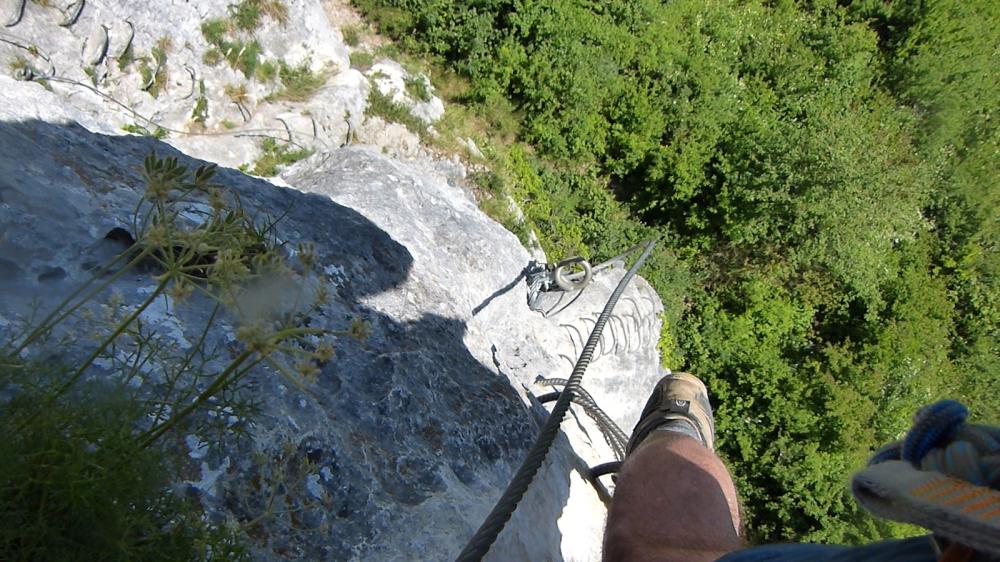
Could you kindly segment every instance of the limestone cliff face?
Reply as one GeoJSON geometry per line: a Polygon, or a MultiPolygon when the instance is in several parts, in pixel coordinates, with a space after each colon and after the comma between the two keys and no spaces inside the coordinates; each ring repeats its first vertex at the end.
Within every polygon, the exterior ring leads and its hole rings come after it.
{"type": "MultiPolygon", "coordinates": [[[[345,106],[360,129],[368,81],[346,66],[346,50],[321,3],[289,2],[290,18],[304,18],[283,32],[284,41],[263,38],[267,48],[290,57],[302,46],[317,64],[329,64],[331,86],[292,112],[306,122],[337,114],[316,128],[315,155],[291,168],[275,184],[224,168],[217,179],[260,216],[282,214],[275,234],[292,249],[299,242],[314,243],[321,275],[313,282],[325,285],[333,298],[310,319],[318,327],[341,329],[353,319],[363,319],[371,334],[362,342],[338,337],[336,354],[309,389],[293,388],[266,366],[259,367],[248,389],[260,403],[260,414],[246,424],[250,439],[206,453],[207,435],[192,433],[173,437],[191,456],[191,472],[178,475],[178,482],[201,501],[211,517],[245,522],[261,516],[267,501],[253,484],[259,477],[285,474],[279,500],[288,510],[260,520],[251,534],[257,559],[360,560],[447,559],[454,556],[486,515],[533,439],[544,409],[532,398],[551,389],[535,386],[535,377],[566,377],[600,308],[624,271],[620,266],[602,273],[585,292],[557,314],[545,317],[528,309],[522,271],[531,258],[517,238],[480,212],[462,185],[462,165],[426,157],[393,158],[399,148],[362,145],[341,148],[333,140],[346,133],[345,106]]],[[[172,135],[164,140],[120,134],[120,125],[132,117],[86,89],[53,81],[50,92],[38,84],[0,77],[0,331],[7,335],[32,306],[51,306],[89,275],[88,269],[114,251],[104,236],[117,226],[125,229],[142,189],[138,166],[150,150],[195,165],[201,158],[232,166],[249,158],[256,145],[245,137],[172,135]]],[[[525,500],[489,555],[492,560],[592,560],[598,558],[605,506],[584,476],[587,466],[614,459],[591,420],[574,412],[525,500]]],[[[186,61],[223,106],[221,84],[200,60],[198,24],[211,10],[225,12],[225,2],[157,3],[157,10],[107,1],[81,14],[79,24],[64,29],[47,20],[60,17],[30,3],[23,21],[9,30],[45,46],[57,68],[104,36],[84,27],[107,26],[113,51],[120,22],[127,20],[141,42],[176,29],[174,44],[192,52],[186,61]]],[[[658,296],[639,278],[627,290],[583,384],[627,432],[634,423],[647,391],[657,378],[658,296]]],[[[183,349],[198,337],[195,328],[208,312],[195,301],[178,304],[167,298],[151,310],[147,321],[183,349]]],[[[127,84],[130,75],[109,67],[97,90],[121,95],[179,129],[191,111],[178,109],[182,95],[160,99],[127,84]]],[[[139,302],[154,282],[148,275],[124,276],[113,287],[126,306],[139,302]]],[[[233,335],[226,320],[208,339],[209,346],[227,346],[233,335]]],[[[70,345],[60,351],[69,359],[83,350],[70,345]]],[[[262,108],[253,119],[262,119],[276,108],[262,108]]],[[[170,75],[188,77],[179,62],[170,75]]],[[[98,364],[90,376],[106,376],[98,364]]],[[[152,371],[143,384],[157,384],[152,371]]]]}

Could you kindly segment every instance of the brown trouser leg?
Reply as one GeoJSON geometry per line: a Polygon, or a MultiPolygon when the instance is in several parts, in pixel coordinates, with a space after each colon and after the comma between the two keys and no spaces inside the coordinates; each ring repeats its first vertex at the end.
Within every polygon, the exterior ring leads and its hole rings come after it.
{"type": "Polygon", "coordinates": [[[735,488],[726,467],[713,452],[694,439],[672,432],[658,431],[648,436],[625,461],[620,472],[605,531],[604,558],[606,562],[629,561],[667,561],[690,562],[713,561],[730,551],[741,547],[739,511],[735,488]]]}

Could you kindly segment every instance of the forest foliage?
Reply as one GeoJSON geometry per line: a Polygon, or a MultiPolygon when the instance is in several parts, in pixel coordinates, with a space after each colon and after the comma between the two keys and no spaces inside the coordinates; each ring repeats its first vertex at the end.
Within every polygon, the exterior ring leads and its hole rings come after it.
{"type": "Polygon", "coordinates": [[[468,85],[449,100],[474,108],[496,127],[513,127],[515,141],[494,145],[493,172],[485,183],[512,192],[553,259],[576,253],[606,258],[649,233],[662,234],[665,243],[643,273],[659,291],[665,303],[665,360],[671,368],[694,371],[708,382],[717,412],[720,451],[738,479],[753,540],[861,541],[906,532],[865,516],[851,500],[846,481],[876,447],[901,435],[918,406],[945,395],[962,399],[979,419],[998,423],[998,378],[1000,137],[997,121],[1000,104],[1000,4],[987,0],[956,0],[835,2],[654,0],[354,0],[359,9],[406,51],[462,77],[468,85]]]}

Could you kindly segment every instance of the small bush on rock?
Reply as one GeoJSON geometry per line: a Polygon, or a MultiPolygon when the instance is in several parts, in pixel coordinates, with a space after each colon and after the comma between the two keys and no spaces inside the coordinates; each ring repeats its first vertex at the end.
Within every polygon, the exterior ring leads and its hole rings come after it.
{"type": "Polygon", "coordinates": [[[340,332],[306,326],[308,317],[327,300],[323,286],[308,282],[315,261],[312,247],[299,244],[293,264],[275,237],[275,222],[254,220],[234,194],[214,182],[214,164],[190,170],[174,157],[162,158],[150,153],[142,164],[146,189],[132,217],[130,229],[117,228],[108,236],[129,246],[53,308],[35,318],[0,326],[0,463],[0,560],[246,560],[238,528],[205,522],[200,506],[177,493],[170,484],[189,461],[169,437],[183,430],[219,447],[240,437],[257,411],[255,399],[245,391],[244,380],[263,363],[298,387],[308,384],[334,352],[324,337],[333,334],[359,337],[353,325],[340,332]],[[164,300],[172,310],[189,305],[207,311],[207,319],[181,342],[146,319],[151,305],[164,300]],[[114,291],[115,283],[124,278],[148,277],[151,285],[134,304],[114,291]],[[226,321],[237,340],[224,344],[210,337],[226,321]],[[93,335],[93,343],[80,338],[83,333],[93,335]]]}
{"type": "Polygon", "coordinates": [[[248,165],[242,166],[241,170],[257,176],[266,177],[276,176],[282,167],[289,165],[304,159],[313,154],[313,150],[304,147],[293,148],[288,144],[283,144],[268,137],[261,142],[262,154],[252,167],[248,165]]]}
{"type": "Polygon", "coordinates": [[[414,116],[406,106],[396,102],[390,97],[381,93],[374,85],[369,94],[365,111],[365,115],[372,115],[381,117],[387,121],[404,125],[410,131],[422,137],[426,136],[428,132],[426,123],[414,116]]]}
{"type": "Polygon", "coordinates": [[[277,73],[281,83],[281,89],[267,97],[269,101],[274,100],[302,101],[311,97],[326,83],[328,73],[322,70],[314,73],[311,69],[311,62],[307,60],[296,66],[290,65],[283,61],[277,62],[277,73]]]}

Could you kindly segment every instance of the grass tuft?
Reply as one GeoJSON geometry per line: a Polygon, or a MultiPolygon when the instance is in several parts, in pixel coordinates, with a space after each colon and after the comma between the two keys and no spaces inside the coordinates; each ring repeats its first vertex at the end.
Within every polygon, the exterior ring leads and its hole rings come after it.
{"type": "Polygon", "coordinates": [[[278,78],[281,68],[277,61],[263,61],[257,68],[256,75],[256,79],[266,82],[273,82],[278,78]]]}
{"type": "Polygon", "coordinates": [[[364,114],[378,116],[387,121],[402,124],[409,130],[422,138],[428,137],[428,127],[426,123],[413,115],[405,105],[396,102],[390,97],[383,94],[373,85],[369,94],[364,114]]]}
{"type": "Polygon", "coordinates": [[[361,70],[367,70],[373,66],[375,58],[374,54],[364,51],[354,51],[349,54],[350,65],[361,70]]]}
{"type": "Polygon", "coordinates": [[[147,92],[155,98],[166,89],[169,78],[169,73],[167,64],[168,58],[168,51],[171,47],[171,43],[169,37],[162,37],[152,49],[149,57],[144,57],[140,59],[140,63],[139,70],[143,85],[147,92]]]}
{"type": "Polygon", "coordinates": [[[144,136],[149,136],[162,140],[168,136],[168,132],[163,128],[158,126],[152,131],[141,125],[133,123],[134,124],[126,124],[122,126],[122,130],[129,133],[144,136]]]}
{"type": "Polygon", "coordinates": [[[196,103],[192,113],[192,118],[194,122],[204,126],[209,116],[208,109],[208,102],[206,94],[206,90],[204,80],[199,80],[199,94],[196,100],[196,103]]]}
{"type": "Polygon", "coordinates": [[[324,71],[312,72],[310,63],[307,59],[297,66],[291,66],[283,61],[279,61],[279,75],[282,86],[280,90],[268,96],[267,101],[283,100],[294,101],[303,101],[314,95],[326,82],[328,78],[328,73],[324,71]]]}
{"type": "Polygon", "coordinates": [[[210,45],[219,45],[225,40],[226,35],[230,28],[229,22],[224,18],[212,18],[201,23],[201,31],[203,36],[210,45]]]}
{"type": "Polygon", "coordinates": [[[290,165],[311,156],[314,150],[306,148],[293,148],[288,144],[283,144],[273,139],[268,138],[261,141],[262,154],[252,166],[246,165],[242,166],[241,170],[257,176],[266,177],[276,176],[284,166],[290,165]]]}
{"type": "Polygon", "coordinates": [[[250,100],[246,85],[246,84],[241,83],[239,84],[229,84],[224,87],[225,94],[234,102],[245,107],[250,100]]]}
{"type": "Polygon", "coordinates": [[[126,49],[120,54],[116,61],[117,66],[120,72],[125,72],[135,59],[134,45],[130,43],[126,49]]]}
{"type": "Polygon", "coordinates": [[[215,18],[204,21],[201,26],[202,35],[210,46],[206,51],[202,58],[205,63],[211,65],[219,64],[224,58],[233,69],[241,71],[248,78],[253,77],[259,66],[262,48],[258,41],[233,36],[234,23],[222,18],[215,18]]]}
{"type": "Polygon", "coordinates": [[[430,90],[429,84],[425,77],[421,75],[409,75],[404,80],[404,86],[407,93],[415,99],[421,102],[430,102],[432,98],[430,90]]]}
{"type": "Polygon", "coordinates": [[[252,32],[259,28],[265,16],[275,20],[282,26],[288,23],[288,7],[282,0],[243,0],[237,4],[231,4],[229,8],[231,21],[237,29],[248,32],[252,32]]]}
{"type": "Polygon", "coordinates": [[[345,44],[351,47],[357,47],[360,43],[362,31],[362,27],[358,25],[349,25],[341,28],[341,31],[345,44]]]}

